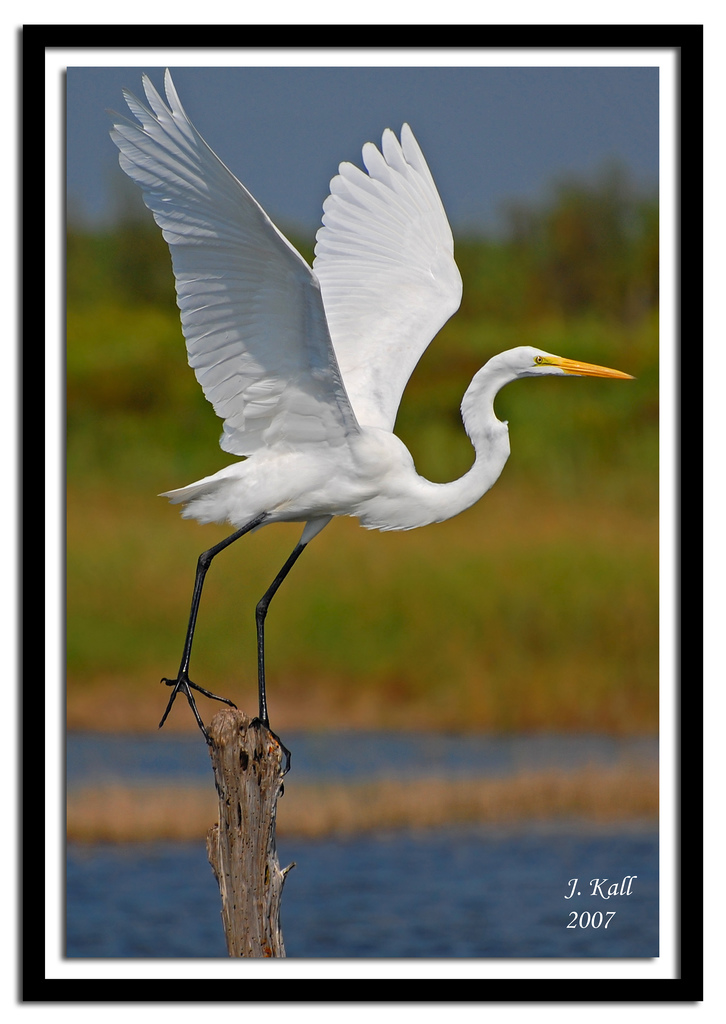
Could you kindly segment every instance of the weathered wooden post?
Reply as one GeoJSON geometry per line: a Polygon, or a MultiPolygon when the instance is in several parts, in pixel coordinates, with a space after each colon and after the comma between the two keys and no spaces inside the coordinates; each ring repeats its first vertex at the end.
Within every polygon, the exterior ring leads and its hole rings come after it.
{"type": "Polygon", "coordinates": [[[215,715],[209,726],[210,750],[219,800],[219,822],[212,827],[207,835],[207,853],[219,886],[228,952],[231,957],[286,957],[279,917],[281,896],[286,874],[294,864],[281,871],[277,855],[275,838],[277,801],[282,792],[288,754],[277,739],[258,719],[252,720],[237,709],[226,708],[215,715]]]}

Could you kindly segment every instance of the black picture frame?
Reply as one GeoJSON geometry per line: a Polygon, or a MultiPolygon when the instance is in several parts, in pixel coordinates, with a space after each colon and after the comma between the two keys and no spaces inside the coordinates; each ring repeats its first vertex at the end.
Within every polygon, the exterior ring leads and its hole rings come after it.
{"type": "MultiPolygon", "coordinates": [[[[623,978],[607,980],[529,979],[458,980],[454,984],[433,976],[424,981],[388,978],[349,988],[350,996],[341,998],[340,989],[314,980],[275,978],[274,988],[222,979],[211,986],[198,979],[134,978],[119,984],[111,978],[89,983],[81,977],[57,978],[47,976],[36,928],[30,926],[44,895],[37,888],[43,877],[44,846],[35,814],[31,821],[29,793],[42,785],[45,767],[35,746],[26,741],[21,773],[25,791],[23,833],[22,1001],[29,1002],[299,1002],[310,1001],[412,1003],[426,1002],[515,1003],[560,1002],[695,1002],[702,998],[702,700],[699,646],[689,649],[687,696],[678,678],[678,758],[676,855],[679,885],[676,895],[679,948],[677,975],[667,981],[623,978]]],[[[638,48],[670,49],[678,56],[677,229],[679,251],[688,253],[688,261],[678,261],[678,322],[688,309],[688,361],[678,358],[679,393],[688,393],[692,425],[700,423],[702,351],[703,75],[703,28],[697,25],[548,25],[524,26],[417,26],[416,45],[429,47],[638,48]]],[[[122,49],[235,46],[269,46],[270,26],[31,25],[23,27],[18,43],[22,53],[21,92],[28,107],[32,97],[37,120],[37,88],[47,50],[81,47],[122,49]]],[[[30,584],[37,564],[37,533],[26,516],[23,545],[23,709],[26,728],[36,728],[39,701],[36,680],[43,677],[43,650],[37,635],[37,589],[30,584]]],[[[23,252],[25,335],[22,352],[24,382],[38,379],[37,348],[26,333],[38,319],[37,256],[28,245],[23,252]]],[[[699,572],[702,539],[697,528],[689,530],[688,551],[689,577],[688,604],[690,621],[703,621],[699,572]]],[[[676,518],[680,525],[681,494],[687,493],[692,504],[702,492],[701,460],[692,458],[677,464],[676,518]]],[[[330,36],[356,48],[381,45],[375,26],[330,26],[330,36]]],[[[21,427],[26,444],[44,433],[40,409],[25,391],[21,427]]],[[[22,135],[24,167],[43,162],[43,135],[29,130],[22,135]]],[[[23,229],[26,238],[42,233],[42,214],[27,192],[23,206],[23,229]]],[[[276,46],[306,47],[306,26],[274,27],[276,46]]],[[[409,26],[385,27],[386,47],[410,46],[409,26]]],[[[38,495],[38,485],[24,460],[22,484],[26,510],[38,495]]],[[[680,444],[687,429],[693,435],[696,428],[678,420],[677,431],[680,444]]],[[[676,559],[678,584],[684,556],[679,535],[676,559]]],[[[697,452],[701,438],[690,436],[697,452]]],[[[689,522],[699,524],[698,509],[689,522]]]]}

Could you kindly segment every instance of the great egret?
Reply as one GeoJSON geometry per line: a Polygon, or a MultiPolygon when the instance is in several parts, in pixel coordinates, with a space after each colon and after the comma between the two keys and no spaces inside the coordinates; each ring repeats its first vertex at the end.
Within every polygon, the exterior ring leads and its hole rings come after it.
{"type": "Polygon", "coordinates": [[[208,146],[187,117],[167,69],[165,76],[166,104],[145,74],[143,84],[149,109],[124,90],[126,102],[139,123],[123,118],[111,129],[122,169],[143,189],[143,197],[170,248],[189,363],[224,427],[221,449],[244,459],[210,476],[164,495],[201,523],[230,522],[236,531],[199,556],[188,626],[178,677],[161,680],[173,688],[160,728],[180,691],[186,696],[203,734],[208,738],[191,690],[228,703],[189,680],[189,662],[203,583],[212,559],[235,540],[270,523],[288,521],[305,523],[300,540],[256,608],[260,721],[269,724],[265,685],[264,623],[270,601],[308,543],[337,515],[355,516],[369,529],[406,530],[451,518],[475,503],[496,482],[509,455],[508,427],[494,414],[493,399],[503,386],[522,377],[552,375],[630,378],[629,374],[521,346],[492,357],[475,375],[462,399],[461,415],[476,454],[471,469],[454,483],[432,483],[417,474],[410,452],[392,432],[404,386],[431,339],[459,307],[463,285],[454,259],[452,233],[435,184],[410,127],[404,123],[399,140],[389,128],[383,133],[381,152],[370,142],[361,151],[367,172],[344,162],[330,184],[312,270],[251,195],[208,146]]]}

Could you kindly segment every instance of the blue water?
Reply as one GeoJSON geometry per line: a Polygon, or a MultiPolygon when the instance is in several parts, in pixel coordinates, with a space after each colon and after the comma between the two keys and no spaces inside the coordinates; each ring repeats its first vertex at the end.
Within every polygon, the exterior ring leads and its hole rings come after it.
{"type": "MultiPolygon", "coordinates": [[[[522,771],[554,769],[572,770],[591,765],[609,766],[625,760],[631,763],[655,764],[658,753],[658,740],[650,737],[617,738],[595,735],[544,734],[515,736],[462,735],[342,731],[325,733],[287,733],[281,737],[292,753],[293,777],[308,781],[350,781],[381,778],[417,778],[423,775],[447,777],[500,776],[522,771]]],[[[158,733],[136,736],[83,733],[70,733],[67,745],[67,778],[69,786],[106,783],[115,781],[159,783],[164,780],[190,784],[212,778],[208,750],[199,734],[183,735],[158,733]]]]}
{"type": "MultiPolygon", "coordinates": [[[[279,843],[280,864],[297,863],[286,879],[281,916],[287,956],[300,958],[649,957],[658,956],[658,915],[657,838],[653,833],[582,834],[572,827],[551,832],[507,834],[483,829],[381,835],[319,841],[286,841],[279,843]],[[635,874],[631,894],[608,899],[589,895],[591,878],[608,878],[602,890],[635,874]],[[572,877],[580,877],[582,897],[566,900],[572,877]],[[595,915],[614,911],[607,925],[595,915]],[[598,928],[580,926],[580,921],[600,923],[598,928]]],[[[226,957],[218,891],[203,845],[156,843],[69,847],[67,875],[67,956],[72,957],[226,957]]]]}
{"type": "MultiPolygon", "coordinates": [[[[288,958],[413,957],[649,957],[658,956],[658,840],[653,827],[597,828],[571,821],[545,827],[443,829],[312,840],[282,839],[277,846],[281,865],[297,862],[287,877],[282,903],[282,922],[288,958]],[[608,878],[602,889],[621,885],[625,876],[636,876],[629,895],[589,896],[592,878],[608,878]],[[580,895],[566,901],[571,878],[578,878],[580,895]]],[[[70,845],[67,863],[67,956],[72,957],[226,957],[218,890],[202,843],[70,845]]],[[[648,739],[615,740],[596,736],[487,737],[416,734],[333,733],[285,735],[296,779],[340,781],[381,778],[494,776],[555,767],[569,769],[621,762],[656,763],[658,742],[648,739]]],[[[206,747],[198,736],[98,736],[72,733],[67,744],[68,787],[119,781],[135,784],[167,782],[193,783],[213,780],[206,747]]]]}

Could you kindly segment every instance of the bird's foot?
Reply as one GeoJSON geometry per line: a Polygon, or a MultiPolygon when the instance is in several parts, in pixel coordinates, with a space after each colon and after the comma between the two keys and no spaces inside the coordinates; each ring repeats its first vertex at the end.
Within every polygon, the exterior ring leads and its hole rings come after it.
{"type": "Polygon", "coordinates": [[[279,745],[285,757],[285,765],[282,774],[284,776],[289,772],[291,764],[291,752],[284,744],[278,735],[270,729],[269,722],[257,716],[249,723],[253,726],[259,724],[263,726],[267,729],[279,745]]]}
{"type": "Polygon", "coordinates": [[[216,695],[191,681],[185,672],[180,672],[179,676],[175,679],[162,678],[161,683],[174,688],[158,728],[163,727],[178,693],[182,692],[186,697],[199,727],[207,743],[212,743],[199,713],[191,690],[195,690],[207,697],[224,703],[236,709],[235,704],[229,699],[216,695]]]}

